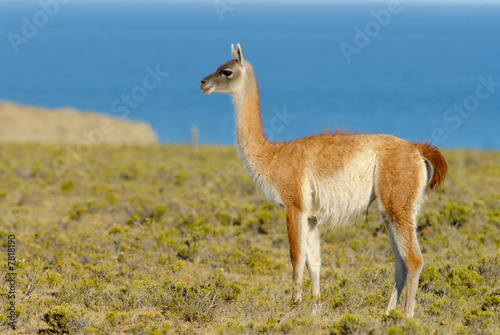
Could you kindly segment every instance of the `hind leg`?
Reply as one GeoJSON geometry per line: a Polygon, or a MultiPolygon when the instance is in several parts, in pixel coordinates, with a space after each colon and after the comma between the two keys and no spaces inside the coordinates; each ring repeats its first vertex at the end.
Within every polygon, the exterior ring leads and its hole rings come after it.
{"type": "Polygon", "coordinates": [[[414,313],[416,292],[418,288],[418,284],[421,271],[423,267],[423,260],[418,242],[416,236],[416,230],[413,231],[410,250],[411,248],[410,256],[407,260],[408,267],[406,284],[407,288],[406,296],[405,313],[407,317],[413,317],[414,313]]]}
{"type": "Polygon", "coordinates": [[[391,247],[395,260],[395,281],[385,313],[387,314],[389,310],[395,308],[400,297],[405,284],[407,285],[407,291],[405,309],[405,313],[407,317],[413,317],[415,304],[415,297],[418,286],[418,282],[421,270],[423,265],[423,261],[419,246],[416,237],[415,225],[410,221],[395,222],[386,218],[386,224],[389,234],[391,247]]]}
{"type": "Polygon", "coordinates": [[[396,306],[405,284],[407,285],[407,292],[405,312],[408,317],[414,316],[415,296],[418,285],[418,281],[423,264],[422,257],[416,236],[416,216],[425,197],[425,191],[427,184],[427,169],[418,150],[413,144],[402,142],[397,144],[389,150],[380,152],[379,159],[376,171],[375,193],[379,199],[379,208],[385,222],[390,238],[391,247],[395,260],[395,283],[390,296],[386,312],[396,306]]]}
{"type": "Polygon", "coordinates": [[[394,283],[389,299],[388,305],[385,311],[386,314],[388,314],[390,310],[396,308],[397,304],[402,293],[403,288],[406,282],[406,267],[403,259],[398,248],[398,243],[395,241],[398,239],[397,232],[391,227],[391,223],[386,223],[386,227],[389,233],[390,243],[391,249],[393,253],[395,261],[395,279],[394,283]]]}

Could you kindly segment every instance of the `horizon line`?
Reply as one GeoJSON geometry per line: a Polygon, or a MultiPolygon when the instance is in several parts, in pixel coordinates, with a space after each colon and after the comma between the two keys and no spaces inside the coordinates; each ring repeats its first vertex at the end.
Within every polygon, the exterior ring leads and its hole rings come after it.
{"type": "MultiPolygon", "coordinates": [[[[309,1],[301,0],[242,0],[242,3],[298,3],[309,4],[313,3],[338,4],[382,4],[387,3],[391,0],[307,0],[309,1]]],[[[440,5],[461,5],[465,4],[472,5],[500,5],[500,1],[496,0],[400,0],[400,4],[409,3],[421,4],[440,5]]],[[[79,2],[123,2],[142,2],[187,3],[214,3],[216,0],[71,0],[72,3],[79,2]]],[[[17,3],[22,2],[39,2],[39,0],[4,0],[1,2],[13,2],[17,3]]]]}

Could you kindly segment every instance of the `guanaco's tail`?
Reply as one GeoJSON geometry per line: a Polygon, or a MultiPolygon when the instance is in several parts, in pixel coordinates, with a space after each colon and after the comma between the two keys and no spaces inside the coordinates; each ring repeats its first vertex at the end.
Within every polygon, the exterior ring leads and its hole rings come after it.
{"type": "Polygon", "coordinates": [[[434,146],[430,144],[426,143],[422,143],[418,142],[416,145],[422,157],[432,165],[432,176],[427,186],[427,193],[434,189],[440,186],[443,182],[448,169],[447,164],[443,156],[438,149],[434,146]]]}

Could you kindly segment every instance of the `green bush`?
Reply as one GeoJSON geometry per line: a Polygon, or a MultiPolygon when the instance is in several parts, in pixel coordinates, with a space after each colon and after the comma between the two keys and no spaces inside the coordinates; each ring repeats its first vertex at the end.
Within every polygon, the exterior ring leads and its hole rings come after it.
{"type": "Polygon", "coordinates": [[[361,317],[359,315],[347,313],[343,315],[339,321],[335,323],[330,333],[333,335],[342,335],[357,334],[362,325],[361,317]]]}
{"type": "Polygon", "coordinates": [[[449,203],[444,206],[442,213],[446,223],[456,227],[460,227],[469,221],[471,213],[470,209],[468,207],[454,203],[449,203]]]}
{"type": "Polygon", "coordinates": [[[44,321],[51,327],[51,331],[58,334],[69,333],[79,333],[85,327],[86,321],[82,318],[82,314],[71,309],[67,304],[62,304],[64,305],[54,306],[48,311],[43,316],[44,321]]]}
{"type": "Polygon", "coordinates": [[[469,296],[475,295],[484,281],[484,278],[478,274],[475,270],[470,268],[463,265],[460,265],[453,270],[450,274],[447,279],[452,289],[456,290],[456,294],[462,296],[462,295],[469,296]]]}
{"type": "Polygon", "coordinates": [[[238,285],[226,282],[220,274],[213,274],[208,283],[204,284],[197,283],[193,285],[189,286],[177,284],[170,284],[168,290],[170,293],[170,298],[165,307],[167,312],[176,313],[180,313],[185,321],[193,321],[197,320],[206,322],[212,320],[217,309],[229,303],[236,301],[242,290],[238,285]]]}

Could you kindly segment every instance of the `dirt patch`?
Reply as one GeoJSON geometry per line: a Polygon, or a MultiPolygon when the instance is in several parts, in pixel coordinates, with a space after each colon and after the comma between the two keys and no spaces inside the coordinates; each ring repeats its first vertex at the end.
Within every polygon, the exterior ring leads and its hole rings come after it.
{"type": "Polygon", "coordinates": [[[87,140],[94,144],[99,143],[144,145],[158,143],[157,135],[147,122],[138,122],[116,118],[105,114],[90,112],[80,112],[70,108],[63,108],[51,110],[40,107],[27,107],[8,102],[0,102],[0,142],[29,143],[35,142],[44,143],[58,143],[77,144],[87,140]]]}

